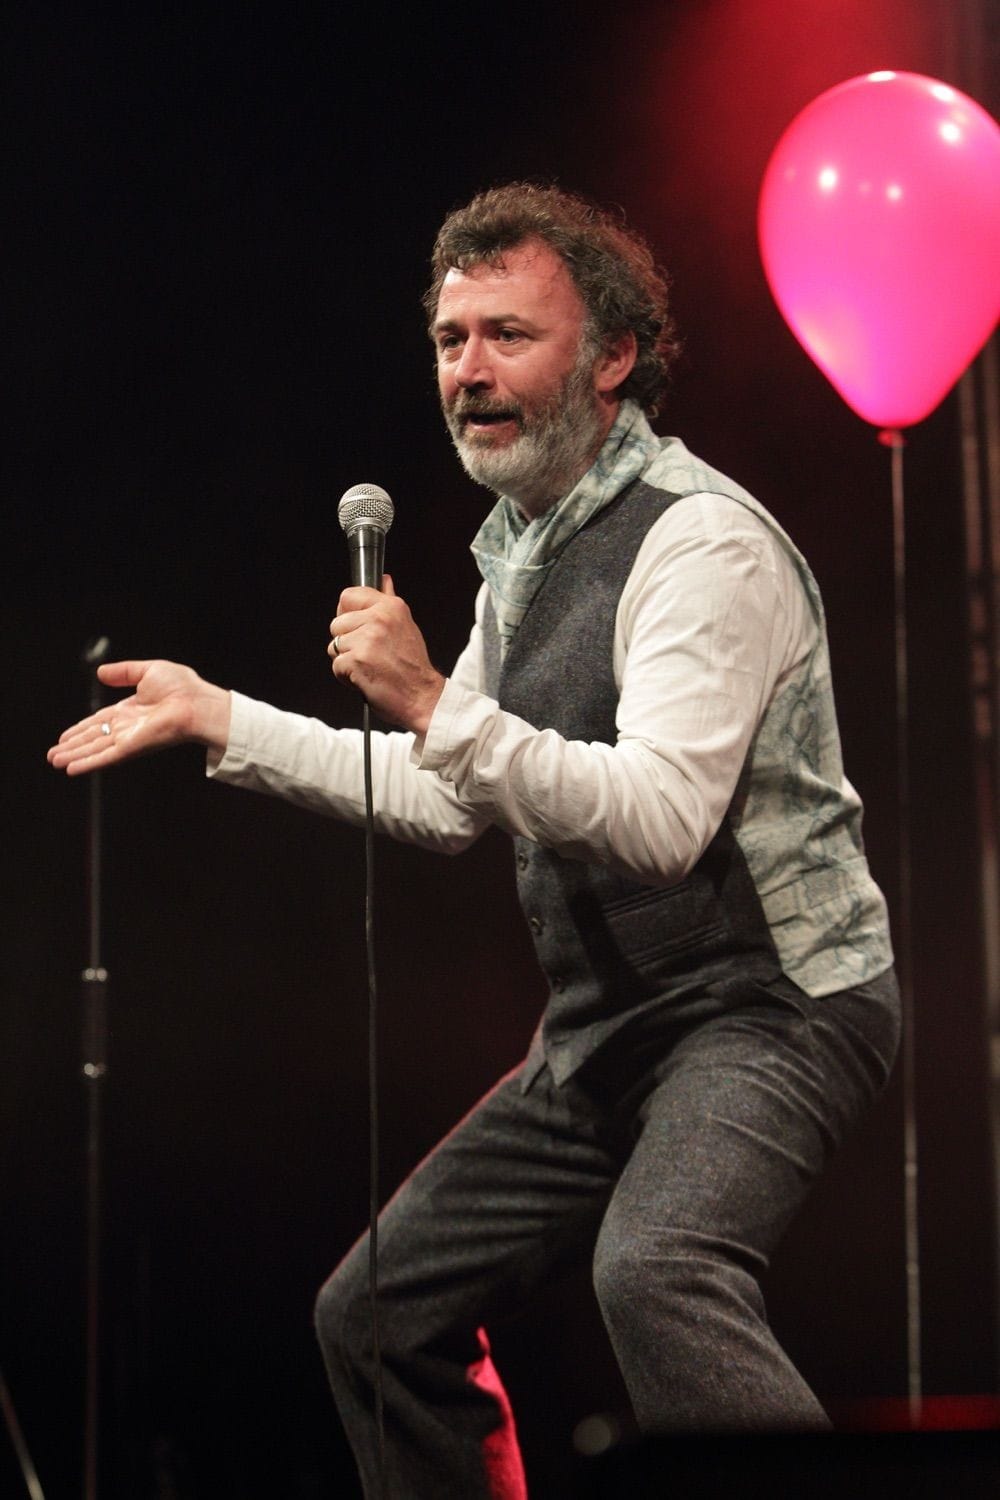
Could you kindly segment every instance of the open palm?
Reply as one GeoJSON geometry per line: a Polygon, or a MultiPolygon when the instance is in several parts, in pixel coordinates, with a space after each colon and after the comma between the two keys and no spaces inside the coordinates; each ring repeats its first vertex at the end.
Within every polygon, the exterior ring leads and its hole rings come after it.
{"type": "Polygon", "coordinates": [[[132,687],[134,693],[86,717],[63,732],[58,741],[48,752],[49,763],[71,775],[82,774],[173,745],[193,741],[224,747],[228,735],[229,693],[204,680],[188,666],[164,660],[107,662],[98,669],[100,680],[110,687],[132,687]]]}

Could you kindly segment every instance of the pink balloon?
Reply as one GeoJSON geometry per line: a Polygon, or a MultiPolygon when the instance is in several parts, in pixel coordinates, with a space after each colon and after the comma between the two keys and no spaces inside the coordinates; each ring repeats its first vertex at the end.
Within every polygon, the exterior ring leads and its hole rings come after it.
{"type": "Polygon", "coordinates": [[[760,194],[758,229],[764,269],[773,294],[792,331],[851,408],[870,423],[896,429],[919,421],[933,411],[989,337],[1000,313],[1000,128],[979,105],[947,84],[909,72],[877,72],[845,82],[819,96],[798,115],[781,138],[768,164],[760,194]]]}

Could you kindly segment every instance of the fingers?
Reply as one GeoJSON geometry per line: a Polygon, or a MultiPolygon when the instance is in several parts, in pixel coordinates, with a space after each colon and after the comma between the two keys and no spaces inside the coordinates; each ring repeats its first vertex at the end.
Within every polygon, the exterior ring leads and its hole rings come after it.
{"type": "Polygon", "coordinates": [[[344,636],[371,620],[375,615],[387,606],[389,600],[394,601],[389,610],[403,610],[407,613],[404,602],[396,595],[390,575],[385,575],[384,582],[386,587],[381,591],[362,586],[352,586],[343,591],[338,602],[338,612],[330,624],[330,633],[344,636]]]}
{"type": "Polygon", "coordinates": [[[64,732],[55,746],[51,747],[47,753],[48,762],[55,768],[64,770],[69,776],[83,774],[113,763],[121,757],[121,749],[116,736],[113,709],[109,707],[81,721],[64,732]]]}
{"type": "MultiPolygon", "coordinates": [[[[116,745],[114,728],[116,704],[107,706],[66,729],[47,753],[48,762],[58,769],[64,769],[71,775],[99,768],[121,757],[116,745]]],[[[106,685],[114,687],[137,686],[152,663],[145,661],[129,660],[101,664],[97,669],[98,678],[106,685]]]]}
{"type": "Polygon", "coordinates": [[[134,659],[101,664],[97,669],[97,675],[104,684],[117,687],[134,687],[139,683],[152,663],[134,659]]]}
{"type": "Polygon", "coordinates": [[[333,661],[336,674],[350,679],[350,670],[343,665],[337,672],[337,661],[351,649],[351,636],[357,629],[371,621],[375,609],[385,601],[385,595],[376,590],[361,586],[354,586],[344,590],[340,597],[337,616],[330,623],[331,641],[327,648],[327,653],[333,661]]]}
{"type": "Polygon", "coordinates": [[[375,606],[386,597],[384,593],[368,587],[359,585],[349,587],[343,590],[338,601],[338,618],[348,613],[358,613],[375,606]]]}
{"type": "Polygon", "coordinates": [[[346,645],[344,637],[339,634],[334,633],[327,649],[327,654],[335,664],[338,658],[345,654],[346,650],[346,645]]]}
{"type": "Polygon", "coordinates": [[[111,706],[90,715],[63,731],[56,744],[49,753],[50,759],[53,752],[76,744],[93,742],[98,743],[111,735],[110,718],[111,706]],[[109,725],[107,729],[101,728],[105,724],[109,725]]]}

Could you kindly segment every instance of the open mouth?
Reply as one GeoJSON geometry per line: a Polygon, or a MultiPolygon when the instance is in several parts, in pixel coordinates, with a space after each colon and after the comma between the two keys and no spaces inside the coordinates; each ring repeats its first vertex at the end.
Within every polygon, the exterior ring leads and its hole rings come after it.
{"type": "Polygon", "coordinates": [[[516,411],[506,410],[495,410],[477,411],[473,410],[462,414],[461,420],[465,430],[484,431],[516,423],[518,419],[516,411]]]}

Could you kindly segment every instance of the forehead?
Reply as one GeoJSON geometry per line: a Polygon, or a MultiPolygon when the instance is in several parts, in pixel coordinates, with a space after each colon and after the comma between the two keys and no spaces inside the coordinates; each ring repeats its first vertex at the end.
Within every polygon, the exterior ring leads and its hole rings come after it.
{"type": "Polygon", "coordinates": [[[446,274],[439,294],[436,322],[508,316],[549,324],[567,322],[575,326],[583,323],[585,308],[567,267],[559,255],[542,241],[529,241],[503,252],[499,263],[480,262],[465,270],[453,269],[446,274]]]}

